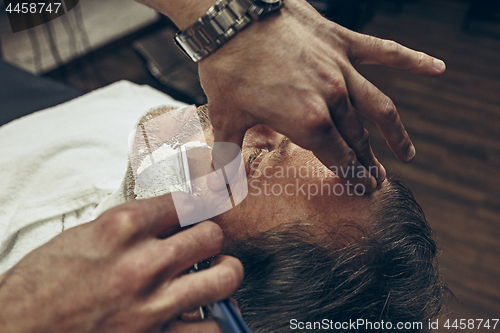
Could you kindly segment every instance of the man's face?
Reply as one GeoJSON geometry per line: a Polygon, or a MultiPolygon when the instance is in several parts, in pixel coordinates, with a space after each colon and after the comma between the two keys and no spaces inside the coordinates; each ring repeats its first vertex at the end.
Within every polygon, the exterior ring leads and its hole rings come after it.
{"type": "MultiPolygon", "coordinates": [[[[307,222],[313,224],[315,231],[321,232],[329,224],[342,220],[355,220],[368,219],[368,203],[373,195],[362,195],[355,193],[354,189],[347,184],[321,163],[312,153],[294,144],[284,136],[263,125],[259,125],[247,130],[242,148],[242,155],[247,173],[248,185],[248,194],[245,200],[234,208],[212,219],[221,226],[227,238],[240,238],[254,235],[268,230],[279,225],[297,222],[307,222]]],[[[211,131],[206,131],[207,141],[210,141],[211,131]]]]}
{"type": "MultiPolygon", "coordinates": [[[[289,224],[298,222],[312,224],[311,232],[322,232],[335,222],[343,220],[360,222],[368,219],[370,201],[377,191],[369,195],[361,195],[321,163],[312,153],[292,143],[284,136],[263,125],[259,125],[247,130],[242,147],[242,157],[245,164],[248,184],[248,194],[245,199],[235,207],[211,219],[220,225],[228,239],[242,238],[259,234],[282,224],[289,224]]],[[[172,138],[160,136],[169,133],[180,133],[183,140],[189,142],[202,141],[213,142],[213,129],[208,123],[203,131],[189,130],[192,117],[196,112],[189,108],[182,112],[165,110],[158,112],[166,117],[159,118],[147,132],[160,143],[180,140],[172,138]],[[172,129],[173,124],[179,124],[172,129]]],[[[206,162],[194,163],[189,162],[189,168],[192,176],[207,174],[210,170],[205,170],[206,162]]],[[[139,145],[132,150],[131,160],[142,161],[149,150],[139,145]]],[[[209,159],[211,155],[195,153],[196,158],[209,159]]],[[[357,172],[352,170],[336,170],[340,172],[357,172]]],[[[154,141],[149,140],[149,145],[154,141]]],[[[141,138],[143,133],[139,132],[141,138]]]]}

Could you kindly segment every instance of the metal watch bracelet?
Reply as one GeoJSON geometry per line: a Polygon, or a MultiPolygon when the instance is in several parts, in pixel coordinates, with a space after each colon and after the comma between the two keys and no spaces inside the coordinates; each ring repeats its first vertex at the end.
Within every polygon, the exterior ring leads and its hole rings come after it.
{"type": "Polygon", "coordinates": [[[253,21],[257,20],[268,12],[276,10],[284,6],[281,0],[277,6],[266,8],[257,6],[253,0],[219,0],[210,8],[205,15],[200,18],[192,25],[182,32],[178,32],[174,39],[177,45],[183,50],[185,54],[195,62],[197,62],[209,55],[231,38],[246,27],[253,21]]]}

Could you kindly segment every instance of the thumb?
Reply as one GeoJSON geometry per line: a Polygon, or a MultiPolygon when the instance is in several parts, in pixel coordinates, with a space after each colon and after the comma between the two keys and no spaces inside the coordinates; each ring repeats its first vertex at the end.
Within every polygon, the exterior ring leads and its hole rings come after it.
{"type": "Polygon", "coordinates": [[[212,161],[215,172],[211,173],[208,179],[208,184],[209,188],[215,191],[225,189],[227,184],[232,180],[237,173],[239,169],[241,161],[238,163],[234,160],[239,156],[241,156],[241,149],[245,132],[244,130],[234,131],[230,132],[223,130],[214,128],[214,143],[212,153],[212,161]]]}

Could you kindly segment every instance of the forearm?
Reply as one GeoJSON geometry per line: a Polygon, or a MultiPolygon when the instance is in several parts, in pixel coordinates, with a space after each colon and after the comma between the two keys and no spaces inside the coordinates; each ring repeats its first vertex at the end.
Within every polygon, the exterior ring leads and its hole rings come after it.
{"type": "Polygon", "coordinates": [[[137,1],[162,13],[169,17],[180,30],[184,30],[196,21],[199,17],[203,16],[210,7],[215,4],[216,0],[137,0],[137,1]]]}

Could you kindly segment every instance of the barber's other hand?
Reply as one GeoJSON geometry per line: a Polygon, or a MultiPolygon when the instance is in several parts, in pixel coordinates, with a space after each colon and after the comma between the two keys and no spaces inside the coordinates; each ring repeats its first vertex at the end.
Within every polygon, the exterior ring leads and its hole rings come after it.
{"type": "Polygon", "coordinates": [[[377,64],[404,69],[416,74],[431,76],[441,75],[445,69],[444,63],[421,52],[413,51],[394,42],[356,33],[325,19],[303,0],[287,0],[281,12],[251,25],[211,55],[199,63],[200,80],[208,98],[211,119],[215,132],[215,141],[235,143],[241,145],[245,131],[258,123],[262,123],[287,136],[295,143],[313,152],[323,163],[334,171],[350,171],[354,165],[356,178],[352,178],[352,172],[339,176],[357,183],[364,183],[367,193],[377,185],[375,179],[366,172],[369,168],[380,183],[385,177],[385,172],[371,150],[368,133],[357,118],[356,111],[374,121],[378,126],[395,155],[403,162],[411,161],[415,153],[413,145],[391,100],[357,72],[353,65],[362,64],[377,64]],[[365,172],[361,178],[359,171],[365,172]]]}
{"type": "Polygon", "coordinates": [[[222,230],[213,222],[204,222],[181,232],[170,194],[149,199],[130,202],[106,212],[95,221],[65,231],[45,245],[27,255],[23,260],[0,277],[0,331],[4,333],[18,332],[87,333],[168,332],[220,332],[214,321],[184,324],[176,321],[181,314],[202,305],[226,298],[233,294],[243,279],[243,267],[237,259],[222,255],[211,268],[192,274],[185,274],[193,264],[219,252],[223,239],[222,230]]]}

